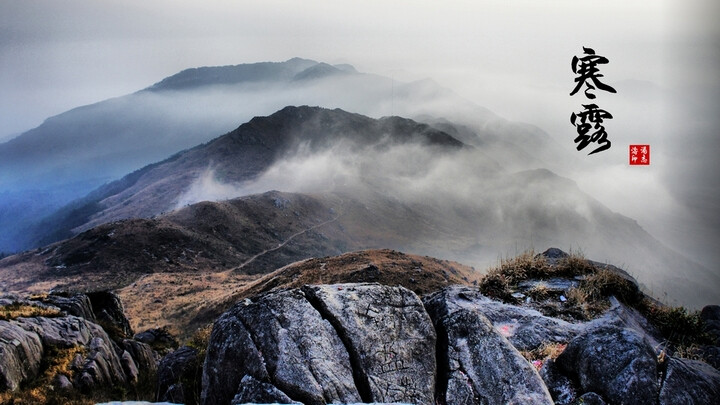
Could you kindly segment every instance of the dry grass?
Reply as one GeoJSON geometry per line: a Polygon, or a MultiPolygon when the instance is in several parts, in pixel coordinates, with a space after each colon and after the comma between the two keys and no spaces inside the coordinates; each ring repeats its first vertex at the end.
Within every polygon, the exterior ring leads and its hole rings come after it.
{"type": "Polygon", "coordinates": [[[539,370],[548,359],[555,359],[564,351],[567,346],[565,343],[547,342],[535,349],[530,351],[521,351],[521,354],[534,366],[539,370]]]}
{"type": "MultiPolygon", "coordinates": [[[[511,292],[522,281],[530,279],[548,279],[554,277],[573,277],[579,275],[593,275],[599,270],[580,254],[574,253],[567,257],[559,260],[557,264],[551,264],[544,256],[537,254],[531,249],[513,258],[502,259],[500,265],[490,269],[480,282],[479,286],[483,294],[508,301],[512,301],[511,292]]],[[[548,291],[542,287],[529,291],[530,296],[537,299],[543,299],[548,297],[548,291]]]]}
{"type": "Polygon", "coordinates": [[[10,305],[0,306],[0,320],[11,320],[23,317],[57,317],[64,316],[62,312],[53,308],[45,308],[32,305],[18,303],[14,303],[10,305]]]}
{"type": "Polygon", "coordinates": [[[585,290],[590,300],[596,301],[601,300],[610,296],[614,296],[624,303],[631,304],[635,303],[639,297],[639,291],[636,284],[616,272],[606,269],[601,269],[587,277],[581,284],[580,288],[585,290]]]}
{"type": "Polygon", "coordinates": [[[96,403],[95,398],[85,398],[80,396],[76,393],[65,392],[57,390],[53,385],[53,381],[56,376],[62,374],[72,381],[75,372],[72,370],[71,365],[77,354],[84,356],[86,352],[85,348],[80,346],[76,346],[71,348],[63,349],[51,348],[46,351],[41,364],[41,373],[33,382],[15,392],[10,392],[0,393],[0,403],[5,404],[68,404],[79,405],[92,404],[96,403]]]}
{"type": "Polygon", "coordinates": [[[196,330],[196,331],[192,336],[187,343],[187,346],[194,348],[198,351],[198,358],[205,358],[205,352],[208,346],[211,332],[212,332],[212,325],[210,324],[196,330]]]}
{"type": "Polygon", "coordinates": [[[554,273],[558,276],[569,276],[588,275],[596,272],[597,268],[580,253],[575,253],[571,252],[569,256],[559,261],[554,273]]]}
{"type": "Polygon", "coordinates": [[[530,289],[527,293],[532,299],[537,300],[545,300],[551,296],[551,292],[547,285],[541,282],[536,285],[530,289]]]}

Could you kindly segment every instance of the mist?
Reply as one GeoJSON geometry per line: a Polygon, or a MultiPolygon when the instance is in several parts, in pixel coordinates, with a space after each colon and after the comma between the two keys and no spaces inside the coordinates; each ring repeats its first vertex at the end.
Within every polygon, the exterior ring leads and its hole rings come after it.
{"type": "MultiPolygon", "coordinates": [[[[631,272],[651,293],[670,302],[695,307],[712,300],[720,281],[707,270],[676,255],[658,243],[632,220],[609,210],[598,201],[578,188],[576,183],[545,170],[510,171],[497,164],[503,156],[487,156],[479,148],[467,148],[451,153],[416,144],[405,144],[379,148],[371,147],[360,151],[338,142],[317,152],[303,146],[274,164],[255,179],[240,183],[227,183],[219,179],[210,167],[180,196],[176,208],[206,200],[218,201],[275,190],[316,195],[332,194],[357,204],[340,211],[339,223],[350,225],[342,216],[355,217],[353,209],[370,210],[369,214],[393,223],[375,232],[407,238],[412,231],[411,240],[393,247],[414,253],[458,261],[483,269],[496,265],[500,257],[509,257],[530,249],[541,250],[551,247],[582,253],[588,258],[620,266],[631,272]],[[413,212],[413,225],[388,217],[394,208],[413,212]]],[[[676,205],[662,208],[677,211],[676,205]]]]}

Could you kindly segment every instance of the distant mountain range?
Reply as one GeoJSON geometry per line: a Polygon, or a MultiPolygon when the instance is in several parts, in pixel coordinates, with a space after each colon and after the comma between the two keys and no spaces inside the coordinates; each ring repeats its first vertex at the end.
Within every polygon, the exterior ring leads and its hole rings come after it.
{"type": "Polygon", "coordinates": [[[104,184],[151,163],[162,160],[179,151],[207,142],[255,116],[268,115],[288,105],[317,105],[332,108],[341,108],[375,117],[394,115],[418,117],[425,122],[441,125],[445,122],[453,122],[458,132],[451,135],[469,144],[481,143],[487,153],[502,152],[512,154],[504,166],[523,169],[552,166],[561,156],[549,136],[538,129],[527,125],[511,123],[439,86],[431,80],[404,83],[380,76],[358,72],[350,65],[332,65],[294,57],[287,61],[187,69],[136,93],[77,108],[47,119],[42,125],[0,145],[0,252],[15,252],[38,246],[39,239],[27,230],[63,206],[104,184]]]}

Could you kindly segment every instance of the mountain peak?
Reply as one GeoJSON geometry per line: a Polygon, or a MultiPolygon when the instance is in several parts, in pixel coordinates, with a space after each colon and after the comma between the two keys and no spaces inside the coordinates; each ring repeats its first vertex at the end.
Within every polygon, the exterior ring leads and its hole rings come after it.
{"type": "Polygon", "coordinates": [[[258,82],[282,80],[290,80],[299,73],[319,63],[315,61],[299,58],[293,58],[283,62],[263,62],[246,64],[192,68],[186,69],[174,75],[168,77],[153,85],[145,90],[154,91],[181,90],[203,86],[236,84],[248,82],[258,82]]]}

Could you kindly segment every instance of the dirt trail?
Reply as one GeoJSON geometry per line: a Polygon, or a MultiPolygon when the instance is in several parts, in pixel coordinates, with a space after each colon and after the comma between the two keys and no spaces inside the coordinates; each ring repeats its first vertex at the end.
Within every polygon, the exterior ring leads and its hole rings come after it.
{"type": "Polygon", "coordinates": [[[286,240],[279,244],[275,247],[268,249],[264,250],[253,256],[238,266],[225,271],[226,273],[230,273],[241,269],[253,262],[260,257],[266,254],[280,249],[297,237],[327,224],[336,221],[343,214],[339,214],[333,218],[318,224],[312,226],[308,228],[297,232],[289,236],[286,240]]]}

